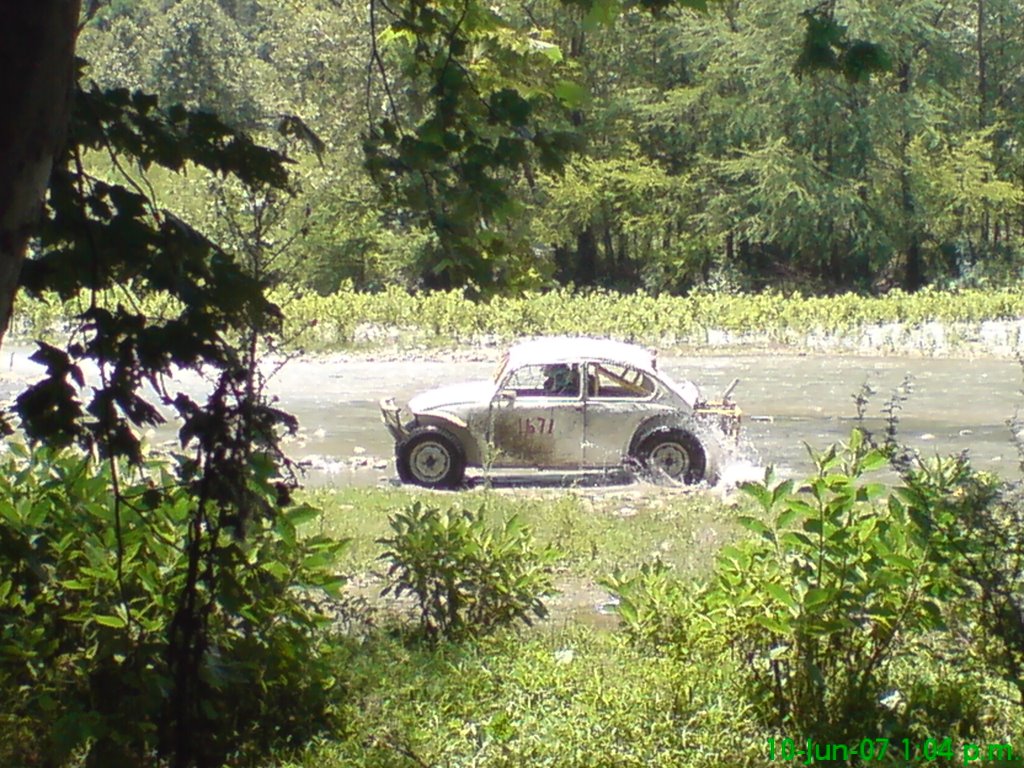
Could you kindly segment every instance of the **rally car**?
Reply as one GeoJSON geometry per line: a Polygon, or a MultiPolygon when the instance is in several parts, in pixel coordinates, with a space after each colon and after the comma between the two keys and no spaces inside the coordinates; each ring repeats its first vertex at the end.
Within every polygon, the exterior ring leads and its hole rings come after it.
{"type": "Polygon", "coordinates": [[[708,403],[693,382],[676,382],[657,367],[656,352],[637,345],[597,338],[545,337],[515,344],[504,356],[491,379],[431,389],[410,399],[405,413],[390,397],[380,401],[383,420],[395,440],[397,473],[403,482],[434,488],[452,488],[461,485],[466,467],[572,470],[624,468],[642,471],[655,480],[682,484],[717,481],[723,450],[723,441],[738,434],[741,412],[730,398],[735,380],[718,403],[708,403]]]}

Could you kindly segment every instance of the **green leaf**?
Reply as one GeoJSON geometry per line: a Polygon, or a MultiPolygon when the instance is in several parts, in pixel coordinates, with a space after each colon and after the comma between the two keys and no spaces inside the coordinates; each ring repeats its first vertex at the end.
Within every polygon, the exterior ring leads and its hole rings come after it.
{"type": "Polygon", "coordinates": [[[718,559],[731,563],[741,570],[746,570],[750,565],[750,557],[740,549],[733,545],[725,545],[719,552],[718,559]]]}
{"type": "Polygon", "coordinates": [[[794,484],[792,480],[786,480],[774,488],[771,493],[771,500],[773,508],[781,500],[782,500],[792,495],[794,484]]]}
{"type": "Polygon", "coordinates": [[[638,620],[638,616],[637,609],[631,601],[625,599],[621,599],[615,610],[621,618],[626,624],[633,625],[637,624],[638,620]]]}
{"type": "Polygon", "coordinates": [[[98,624],[109,627],[119,629],[126,627],[126,621],[120,617],[112,615],[97,615],[93,618],[98,624]]]}
{"type": "Polygon", "coordinates": [[[804,549],[813,547],[814,545],[811,539],[805,534],[799,531],[785,531],[779,537],[779,541],[787,547],[795,549],[804,549]]]}
{"type": "Polygon", "coordinates": [[[591,7],[584,18],[583,25],[585,30],[594,30],[598,25],[613,26],[622,9],[619,0],[593,0],[591,7]]]}
{"type": "Polygon", "coordinates": [[[785,636],[790,634],[790,626],[788,622],[775,617],[759,615],[754,618],[755,622],[765,628],[776,634],[785,636]]]}
{"type": "Polygon", "coordinates": [[[303,504],[294,507],[285,512],[285,515],[291,524],[297,527],[317,519],[323,511],[318,508],[307,504],[303,504]]]}
{"type": "Polygon", "coordinates": [[[885,556],[885,561],[889,564],[905,570],[912,571],[916,567],[913,561],[909,558],[903,555],[897,554],[890,554],[885,556]]]}
{"type": "Polygon", "coordinates": [[[888,464],[888,459],[885,454],[878,450],[872,450],[863,457],[860,461],[860,467],[862,472],[870,472],[882,468],[888,464]]]}
{"type": "Polygon", "coordinates": [[[795,497],[791,497],[785,500],[785,510],[779,514],[776,524],[777,528],[785,528],[790,526],[795,521],[800,518],[813,516],[817,513],[812,506],[803,500],[795,497]]]}
{"type": "Polygon", "coordinates": [[[770,541],[774,542],[775,538],[774,534],[770,528],[761,520],[750,516],[739,516],[736,521],[746,529],[761,536],[770,541]]]}
{"type": "Polygon", "coordinates": [[[771,511],[772,498],[772,494],[765,485],[755,482],[744,482],[739,485],[739,489],[743,492],[757,500],[760,505],[767,511],[771,511]]]}
{"type": "Polygon", "coordinates": [[[262,569],[276,578],[282,580],[286,579],[290,574],[289,568],[279,561],[270,561],[262,564],[262,569]]]}
{"type": "Polygon", "coordinates": [[[590,100],[590,93],[585,87],[575,82],[565,80],[557,82],[553,90],[554,94],[567,108],[578,108],[587,105],[590,100]]]}
{"type": "Polygon", "coordinates": [[[532,50],[541,54],[549,59],[553,63],[560,63],[564,57],[561,49],[558,45],[544,41],[530,38],[528,45],[532,50]]]}
{"type": "Polygon", "coordinates": [[[804,606],[808,608],[812,608],[826,603],[833,599],[837,591],[830,588],[821,588],[813,587],[808,590],[804,598],[804,606]]]}
{"type": "Polygon", "coordinates": [[[799,612],[799,606],[792,596],[785,588],[778,584],[770,583],[765,586],[765,591],[772,597],[790,609],[795,614],[799,612]]]}

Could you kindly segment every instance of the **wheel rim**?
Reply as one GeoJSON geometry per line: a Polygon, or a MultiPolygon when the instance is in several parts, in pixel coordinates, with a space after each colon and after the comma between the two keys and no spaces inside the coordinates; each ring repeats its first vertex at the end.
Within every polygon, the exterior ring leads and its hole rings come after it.
{"type": "Polygon", "coordinates": [[[684,446],[675,442],[664,442],[656,446],[651,452],[648,459],[649,467],[653,470],[661,473],[674,480],[682,480],[685,476],[690,467],[690,455],[684,446]]]}
{"type": "Polygon", "coordinates": [[[418,445],[411,451],[409,462],[410,469],[417,480],[426,483],[434,483],[440,481],[448,474],[452,463],[450,454],[446,447],[439,443],[431,441],[426,441],[418,445]]]}

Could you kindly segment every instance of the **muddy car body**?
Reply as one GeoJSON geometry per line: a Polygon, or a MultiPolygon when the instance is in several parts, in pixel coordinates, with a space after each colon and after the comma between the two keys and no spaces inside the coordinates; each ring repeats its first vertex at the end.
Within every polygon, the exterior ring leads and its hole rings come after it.
{"type": "Polygon", "coordinates": [[[722,429],[735,435],[741,415],[727,392],[720,403],[705,403],[693,382],[677,383],[657,368],[656,354],[644,347],[602,339],[551,337],[518,343],[506,353],[492,379],[443,387],[420,394],[409,400],[407,418],[391,397],[381,401],[382,419],[396,441],[396,464],[401,480],[429,487],[453,487],[460,484],[466,467],[572,470],[630,467],[645,469],[657,479],[680,483],[715,482],[720,466],[722,429]]]}

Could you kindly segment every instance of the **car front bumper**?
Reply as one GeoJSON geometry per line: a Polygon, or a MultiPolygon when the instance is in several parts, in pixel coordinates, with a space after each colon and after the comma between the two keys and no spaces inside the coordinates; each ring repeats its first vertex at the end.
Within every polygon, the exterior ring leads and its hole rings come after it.
{"type": "Polygon", "coordinates": [[[394,397],[388,397],[380,399],[379,406],[381,411],[382,421],[397,442],[408,438],[408,433],[403,426],[400,413],[401,409],[395,402],[394,397]]]}

